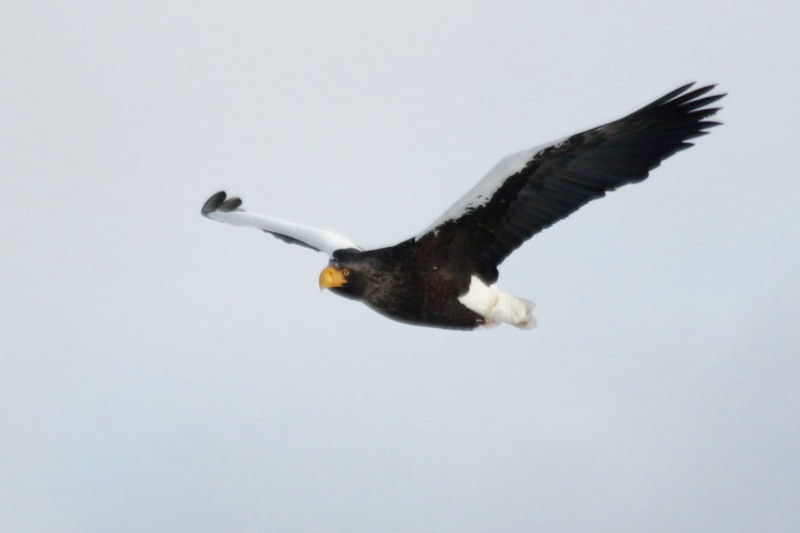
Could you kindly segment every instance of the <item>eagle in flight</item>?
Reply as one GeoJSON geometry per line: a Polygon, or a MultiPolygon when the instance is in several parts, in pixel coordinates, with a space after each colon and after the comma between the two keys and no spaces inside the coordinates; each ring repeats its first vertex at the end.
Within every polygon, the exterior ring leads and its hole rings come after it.
{"type": "Polygon", "coordinates": [[[242,201],[221,191],[210,197],[201,208],[204,217],[238,226],[256,227],[288,243],[298,244],[329,255],[329,263],[319,276],[319,287],[361,302],[388,317],[408,324],[467,330],[505,322],[524,329],[535,325],[531,302],[500,291],[496,286],[499,265],[527,239],[577,210],[581,206],[623,185],[644,180],[664,159],[692,145],[690,141],[720,123],[709,120],[720,108],[710,106],[725,94],[709,94],[714,85],[695,88],[689,83],[618,120],[563,139],[508,156],[424,231],[396,245],[366,251],[345,237],[332,232],[242,210],[242,201]]]}

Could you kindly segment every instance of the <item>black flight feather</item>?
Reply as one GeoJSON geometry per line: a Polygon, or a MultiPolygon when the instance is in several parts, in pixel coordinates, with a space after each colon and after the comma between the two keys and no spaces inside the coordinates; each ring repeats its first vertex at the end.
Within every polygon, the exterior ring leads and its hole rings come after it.
{"type": "Polygon", "coordinates": [[[720,123],[706,120],[720,108],[707,107],[722,98],[724,94],[704,96],[715,87],[710,85],[691,90],[692,84],[687,84],[667,94],[628,116],[605,125],[574,135],[563,141],[542,149],[518,172],[507,177],[486,203],[471,208],[458,218],[445,221],[420,239],[434,239],[440,246],[426,246],[428,250],[439,248],[477,265],[486,282],[496,282],[498,265],[512,252],[533,235],[566,217],[587,203],[623,185],[644,180],[650,171],[671,155],[692,145],[689,140],[705,134],[707,129],[720,123]]]}

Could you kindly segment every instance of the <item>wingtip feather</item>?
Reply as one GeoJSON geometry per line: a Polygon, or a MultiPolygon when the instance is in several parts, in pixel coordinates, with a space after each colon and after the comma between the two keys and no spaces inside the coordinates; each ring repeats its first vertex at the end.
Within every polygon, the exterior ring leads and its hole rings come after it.
{"type": "Polygon", "coordinates": [[[238,209],[242,204],[241,198],[235,197],[227,198],[227,195],[225,191],[220,191],[208,198],[208,199],[201,208],[201,214],[207,217],[212,213],[217,211],[228,212],[238,209]]]}
{"type": "Polygon", "coordinates": [[[225,201],[226,197],[226,191],[219,191],[208,198],[201,208],[201,213],[204,217],[218,209],[221,204],[225,201]]]}

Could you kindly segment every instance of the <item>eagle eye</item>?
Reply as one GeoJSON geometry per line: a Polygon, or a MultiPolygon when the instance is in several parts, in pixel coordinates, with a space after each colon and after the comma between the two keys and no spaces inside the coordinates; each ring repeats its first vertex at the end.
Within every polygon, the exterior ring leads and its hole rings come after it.
{"type": "Polygon", "coordinates": [[[347,268],[343,268],[341,271],[344,276],[347,277],[350,275],[350,270],[347,268]]]}

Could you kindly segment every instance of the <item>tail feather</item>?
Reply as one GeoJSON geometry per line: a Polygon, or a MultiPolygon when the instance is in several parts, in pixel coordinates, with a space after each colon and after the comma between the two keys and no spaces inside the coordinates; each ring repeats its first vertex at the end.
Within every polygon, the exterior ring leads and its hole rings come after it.
{"type": "Polygon", "coordinates": [[[486,326],[495,325],[501,323],[507,323],[522,329],[530,329],[536,327],[536,321],[531,313],[535,304],[530,301],[518,298],[506,293],[501,292],[495,285],[486,285],[478,276],[472,275],[469,290],[458,298],[459,302],[466,307],[484,317],[486,326]]]}
{"type": "Polygon", "coordinates": [[[532,313],[535,304],[531,301],[515,297],[508,294],[500,292],[497,304],[492,311],[492,318],[498,322],[502,322],[510,324],[521,329],[532,329],[536,327],[537,323],[532,313]]]}

